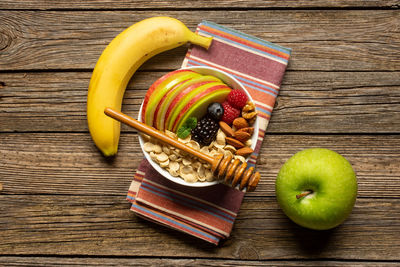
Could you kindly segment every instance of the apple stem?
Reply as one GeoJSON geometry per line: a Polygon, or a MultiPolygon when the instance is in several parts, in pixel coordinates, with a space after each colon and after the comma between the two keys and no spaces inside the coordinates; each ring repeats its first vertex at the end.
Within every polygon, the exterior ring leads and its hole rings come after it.
{"type": "Polygon", "coordinates": [[[300,194],[296,195],[296,198],[299,199],[308,195],[314,192],[310,190],[307,191],[300,194]]]}

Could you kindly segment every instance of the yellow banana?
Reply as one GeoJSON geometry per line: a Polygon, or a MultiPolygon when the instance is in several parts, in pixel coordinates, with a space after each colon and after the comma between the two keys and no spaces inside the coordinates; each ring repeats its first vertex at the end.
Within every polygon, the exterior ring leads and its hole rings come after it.
{"type": "Polygon", "coordinates": [[[207,38],[196,34],[192,32],[180,21],[169,17],[153,17],[141,21],[129,27],[112,40],[102,53],[94,69],[89,86],[87,100],[87,117],[89,130],[93,140],[97,146],[105,156],[111,156],[117,154],[120,131],[120,123],[104,114],[105,107],[111,107],[117,110],[121,110],[123,96],[127,85],[131,77],[134,73],[146,60],[159,53],[179,46],[189,42],[208,48],[211,42],[211,38],[207,38]]]}

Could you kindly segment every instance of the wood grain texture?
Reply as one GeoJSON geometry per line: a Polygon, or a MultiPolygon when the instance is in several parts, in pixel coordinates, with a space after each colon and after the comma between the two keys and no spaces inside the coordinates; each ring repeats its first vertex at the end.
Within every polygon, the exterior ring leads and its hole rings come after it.
{"type": "MultiPolygon", "coordinates": [[[[172,16],[181,20],[192,30],[203,18],[294,49],[289,66],[289,70],[384,71],[400,71],[399,51],[400,47],[400,12],[396,10],[273,10],[257,10],[233,11],[227,16],[225,10],[211,10],[202,12],[178,11],[100,11],[96,12],[84,11],[75,12],[61,11],[0,11],[0,70],[88,69],[92,69],[105,46],[122,30],[134,23],[148,17],[160,15],[172,16]]],[[[155,57],[144,65],[142,69],[174,69],[179,67],[186,52],[186,47],[181,47],[155,57]]]]}
{"type": "MultiPolygon", "coordinates": [[[[152,1],[136,0],[40,1],[2,0],[0,4],[0,188],[0,260],[0,265],[13,266],[73,265],[84,266],[134,265],[139,266],[294,266],[398,266],[400,262],[400,164],[400,4],[398,0],[267,1],[210,1],[152,1]],[[86,95],[92,69],[105,46],[121,31],[132,24],[145,18],[164,14],[181,19],[192,31],[203,18],[294,49],[257,164],[263,178],[256,192],[246,195],[230,238],[217,247],[173,230],[162,227],[138,218],[130,211],[125,195],[142,155],[135,131],[124,126],[118,156],[113,159],[104,159],[95,147],[87,131],[86,118],[86,95]],[[310,147],[323,147],[333,149],[348,158],[357,173],[359,185],[358,199],[350,217],[343,225],[330,231],[316,232],[299,227],[285,217],[275,200],[274,183],[280,167],[295,152],[310,147]]],[[[187,50],[187,45],[159,55],[144,64],[129,84],[123,103],[123,112],[136,116],[146,91],[153,81],[168,71],[179,68],[187,50]]]]}
{"type": "MultiPolygon", "coordinates": [[[[100,155],[90,138],[89,134],[71,133],[32,133],[30,134],[0,134],[0,181],[3,185],[2,194],[61,194],[84,195],[115,195],[122,196],[126,194],[134,173],[143,156],[135,134],[123,134],[118,154],[114,161],[108,161],[100,155]]],[[[398,162],[400,155],[400,135],[389,136],[383,135],[357,136],[339,135],[268,135],[264,141],[260,156],[257,162],[257,169],[261,174],[261,180],[255,193],[248,193],[249,197],[264,196],[275,197],[274,185],[277,174],[283,163],[292,155],[300,150],[311,147],[323,147],[332,149],[342,154],[351,162],[358,177],[359,189],[358,196],[363,197],[398,197],[400,193],[400,166],[398,162]]]]}
{"type": "Polygon", "coordinates": [[[61,258],[57,257],[42,257],[0,256],[0,264],[7,266],[61,266],[95,266],[93,267],[102,266],[206,266],[237,266],[241,267],[246,266],[298,266],[302,267],[321,266],[325,267],[348,266],[358,267],[369,266],[398,266],[399,262],[377,261],[373,262],[357,261],[342,261],[325,260],[327,261],[315,260],[310,261],[302,260],[296,260],[288,261],[282,260],[278,261],[270,260],[266,261],[256,260],[238,260],[216,259],[192,259],[184,258],[180,259],[168,258],[153,258],[123,257],[114,257],[110,258],[100,257],[73,257],[69,258],[65,257],[61,258]]]}
{"type": "Polygon", "coordinates": [[[24,195],[0,195],[0,227],[1,231],[0,254],[78,255],[91,255],[120,256],[127,255],[161,257],[211,258],[253,260],[276,259],[344,259],[375,260],[373,259],[399,260],[400,241],[397,234],[400,230],[400,199],[358,199],[351,215],[340,227],[330,231],[312,231],[299,227],[288,220],[278,207],[275,198],[245,198],[230,238],[218,247],[187,236],[176,231],[161,227],[138,218],[129,210],[129,205],[122,196],[59,196],[51,195],[28,198],[24,195]]]}
{"type": "MultiPolygon", "coordinates": [[[[286,75],[268,128],[268,133],[400,133],[400,72],[312,72],[308,71],[296,72],[288,71],[286,75]]],[[[0,73],[0,128],[0,132],[66,131],[88,131],[86,119],[86,102],[87,90],[91,74],[90,72],[66,72],[58,73],[0,73]]],[[[132,116],[136,117],[141,103],[148,87],[166,72],[138,72],[133,77],[124,96],[123,111],[132,116]]],[[[134,131],[124,125],[122,131],[134,131]]]]}
{"type": "Polygon", "coordinates": [[[69,9],[77,10],[82,9],[105,9],[109,10],[116,9],[171,9],[177,10],[182,9],[203,9],[222,8],[226,9],[243,8],[261,8],[265,9],[274,8],[317,8],[321,7],[338,8],[352,8],[356,7],[367,8],[379,8],[383,7],[398,8],[400,3],[396,0],[385,0],[381,1],[377,0],[368,1],[362,0],[332,0],[328,1],[320,0],[307,1],[309,0],[291,1],[270,0],[264,1],[259,0],[253,1],[240,1],[224,0],[216,1],[212,0],[196,1],[181,0],[173,1],[156,1],[134,0],[122,0],[118,1],[106,0],[89,0],[85,1],[71,0],[52,1],[50,0],[28,1],[19,0],[15,1],[9,0],[4,0],[0,2],[0,9],[18,9],[22,10],[27,9],[38,9],[42,10],[53,9],[60,9],[64,10],[69,9]]]}

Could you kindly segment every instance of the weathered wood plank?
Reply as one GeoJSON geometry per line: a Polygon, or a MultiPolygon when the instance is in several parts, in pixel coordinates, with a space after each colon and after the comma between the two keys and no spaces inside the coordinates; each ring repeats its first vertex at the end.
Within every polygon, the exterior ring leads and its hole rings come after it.
{"type": "Polygon", "coordinates": [[[376,261],[372,262],[358,261],[335,261],[331,260],[323,261],[316,261],[318,260],[308,261],[304,260],[300,261],[295,260],[291,261],[278,261],[270,260],[266,261],[254,260],[237,260],[215,259],[190,259],[184,258],[180,259],[162,258],[150,258],[126,257],[122,258],[114,257],[110,258],[98,257],[45,257],[32,257],[10,256],[0,256],[0,264],[7,266],[64,266],[121,266],[241,266],[298,266],[302,267],[319,266],[329,267],[340,266],[351,266],[355,267],[372,266],[398,266],[399,262],[376,261]]]}
{"type": "MultiPolygon", "coordinates": [[[[61,194],[84,195],[125,195],[138,165],[143,155],[139,146],[136,135],[123,133],[117,158],[113,161],[106,161],[95,148],[88,134],[73,133],[55,134],[34,133],[36,134],[0,134],[0,181],[3,185],[3,194],[61,194]]],[[[398,197],[400,193],[400,166],[398,162],[400,155],[400,135],[390,136],[383,135],[371,136],[357,135],[353,136],[339,135],[267,135],[256,167],[261,173],[262,179],[256,191],[248,196],[275,196],[274,185],[277,173],[284,162],[292,155],[300,150],[311,147],[323,147],[332,149],[344,155],[352,164],[358,176],[360,197],[398,197]]]]}
{"type": "Polygon", "coordinates": [[[400,229],[400,199],[358,199],[353,212],[345,223],[334,230],[322,232],[303,229],[290,222],[280,210],[274,198],[245,198],[230,239],[218,248],[170,229],[164,228],[135,217],[129,210],[129,206],[122,196],[41,196],[37,195],[28,199],[25,195],[0,195],[0,227],[1,231],[0,254],[78,255],[111,255],[122,256],[127,255],[161,257],[179,257],[241,259],[246,260],[283,259],[311,259],[315,258],[373,260],[399,260],[400,241],[397,236],[400,229]]]}
{"type": "MultiPolygon", "coordinates": [[[[175,17],[183,21],[189,28],[194,29],[199,22],[204,19],[234,28],[281,45],[293,48],[293,55],[288,69],[295,70],[312,70],[389,71],[400,70],[400,60],[398,52],[400,48],[400,12],[396,10],[288,10],[281,11],[249,10],[241,11],[211,10],[202,12],[178,11],[100,11],[96,12],[40,11],[0,11],[0,33],[0,70],[41,69],[92,69],[105,46],[121,31],[133,23],[151,16],[164,15],[175,17]]],[[[179,67],[187,48],[182,47],[158,56],[145,64],[144,69],[171,69],[179,67]]]]}
{"type": "Polygon", "coordinates": [[[329,1],[321,0],[306,1],[308,0],[294,1],[289,1],[271,0],[263,1],[259,0],[253,1],[239,1],[225,0],[215,1],[211,0],[199,1],[189,1],[185,0],[171,1],[155,1],[133,0],[111,1],[113,0],[95,0],[83,1],[71,0],[51,1],[47,0],[31,1],[27,1],[19,0],[15,1],[9,0],[3,0],[0,4],[0,9],[10,9],[14,10],[35,9],[45,10],[50,9],[76,10],[83,9],[106,9],[108,10],[117,9],[185,9],[224,8],[228,9],[239,8],[261,8],[265,9],[274,8],[318,8],[322,7],[337,8],[352,8],[356,7],[363,8],[379,8],[383,7],[398,8],[400,4],[395,0],[385,0],[381,1],[377,0],[372,1],[358,0],[333,0],[329,1]]]}
{"type": "MultiPolygon", "coordinates": [[[[274,133],[400,133],[400,72],[294,72],[288,71],[286,75],[272,117],[268,132],[274,133]]],[[[87,89],[91,74],[90,72],[51,73],[0,73],[0,128],[0,132],[9,131],[87,131],[86,114],[86,101],[87,89]]],[[[123,106],[123,111],[136,117],[141,103],[148,87],[165,72],[138,72],[134,76],[125,95],[123,106]]],[[[134,131],[127,127],[123,126],[123,131],[134,131]]]]}

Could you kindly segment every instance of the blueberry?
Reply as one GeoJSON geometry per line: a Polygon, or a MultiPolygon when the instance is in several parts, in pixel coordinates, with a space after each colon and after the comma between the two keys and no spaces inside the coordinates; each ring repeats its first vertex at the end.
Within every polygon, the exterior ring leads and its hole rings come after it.
{"type": "Polygon", "coordinates": [[[208,107],[208,113],[210,116],[216,120],[220,120],[222,117],[224,113],[224,110],[221,104],[216,102],[215,103],[211,103],[208,107]]]}

